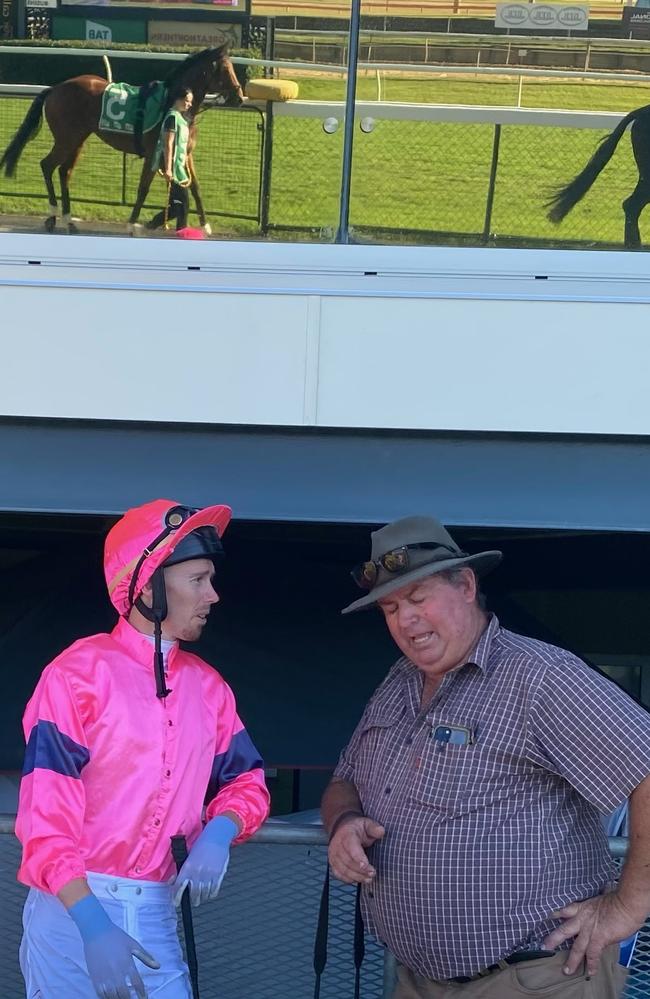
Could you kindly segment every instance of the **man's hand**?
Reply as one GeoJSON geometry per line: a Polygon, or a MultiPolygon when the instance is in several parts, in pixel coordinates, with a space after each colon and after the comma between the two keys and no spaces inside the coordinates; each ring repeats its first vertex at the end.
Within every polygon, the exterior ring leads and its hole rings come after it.
{"type": "Polygon", "coordinates": [[[369,864],[365,851],[369,847],[376,841],[384,836],[385,831],[383,827],[372,819],[362,816],[352,816],[345,819],[335,831],[330,842],[328,854],[330,866],[335,877],[346,883],[358,883],[367,884],[372,881],[376,873],[373,867],[369,864]]]}
{"type": "Polygon", "coordinates": [[[544,947],[553,950],[568,938],[575,938],[563,971],[568,975],[576,972],[585,959],[587,974],[592,975],[597,972],[600,957],[603,950],[612,943],[618,943],[635,933],[644,923],[645,915],[632,913],[621,900],[617,892],[611,892],[606,894],[571,904],[552,914],[555,917],[566,920],[544,940],[544,947]]]}

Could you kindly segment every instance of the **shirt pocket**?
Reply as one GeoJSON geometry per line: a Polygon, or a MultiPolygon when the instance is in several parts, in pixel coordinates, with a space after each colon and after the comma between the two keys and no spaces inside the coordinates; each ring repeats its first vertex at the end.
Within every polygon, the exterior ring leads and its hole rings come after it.
{"type": "MultiPolygon", "coordinates": [[[[468,810],[472,798],[485,775],[484,747],[478,741],[461,745],[448,742],[439,742],[433,738],[433,731],[441,722],[435,721],[425,736],[419,753],[414,761],[411,796],[415,802],[452,814],[468,810]]],[[[474,732],[476,727],[472,720],[455,718],[450,724],[467,728],[474,732]]]]}

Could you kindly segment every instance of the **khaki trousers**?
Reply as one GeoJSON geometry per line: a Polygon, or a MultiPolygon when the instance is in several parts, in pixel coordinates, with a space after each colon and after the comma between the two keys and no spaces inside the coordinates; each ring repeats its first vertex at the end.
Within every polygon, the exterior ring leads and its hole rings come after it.
{"type": "Polygon", "coordinates": [[[603,952],[598,973],[587,979],[583,969],[570,976],[563,975],[562,970],[569,951],[560,952],[551,958],[543,958],[510,966],[479,979],[465,984],[432,981],[418,975],[398,963],[398,983],[392,999],[520,999],[524,997],[548,997],[552,999],[620,999],[624,989],[627,972],[618,962],[619,945],[612,945],[603,952]]]}

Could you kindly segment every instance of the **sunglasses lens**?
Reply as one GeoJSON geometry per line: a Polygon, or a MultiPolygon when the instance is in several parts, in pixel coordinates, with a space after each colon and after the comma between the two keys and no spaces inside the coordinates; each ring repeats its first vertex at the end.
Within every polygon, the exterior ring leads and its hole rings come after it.
{"type": "Polygon", "coordinates": [[[393,573],[397,573],[402,571],[407,568],[409,563],[407,550],[404,547],[387,553],[382,557],[381,562],[386,571],[393,573]]]}
{"type": "Polygon", "coordinates": [[[376,564],[372,561],[367,561],[356,567],[352,572],[353,579],[358,586],[363,589],[369,589],[373,586],[377,576],[377,569],[376,564]]]}

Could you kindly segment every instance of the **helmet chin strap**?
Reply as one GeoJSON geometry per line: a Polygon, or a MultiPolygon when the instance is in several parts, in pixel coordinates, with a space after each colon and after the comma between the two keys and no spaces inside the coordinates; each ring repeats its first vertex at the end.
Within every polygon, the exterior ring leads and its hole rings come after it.
{"type": "Polygon", "coordinates": [[[135,606],[145,618],[154,624],[154,671],[156,683],[156,694],[158,698],[164,698],[172,692],[166,685],[162,647],[162,621],[166,618],[168,610],[163,572],[162,568],[158,568],[151,577],[152,599],[152,606],[148,608],[140,595],[135,601],[135,606]]]}

